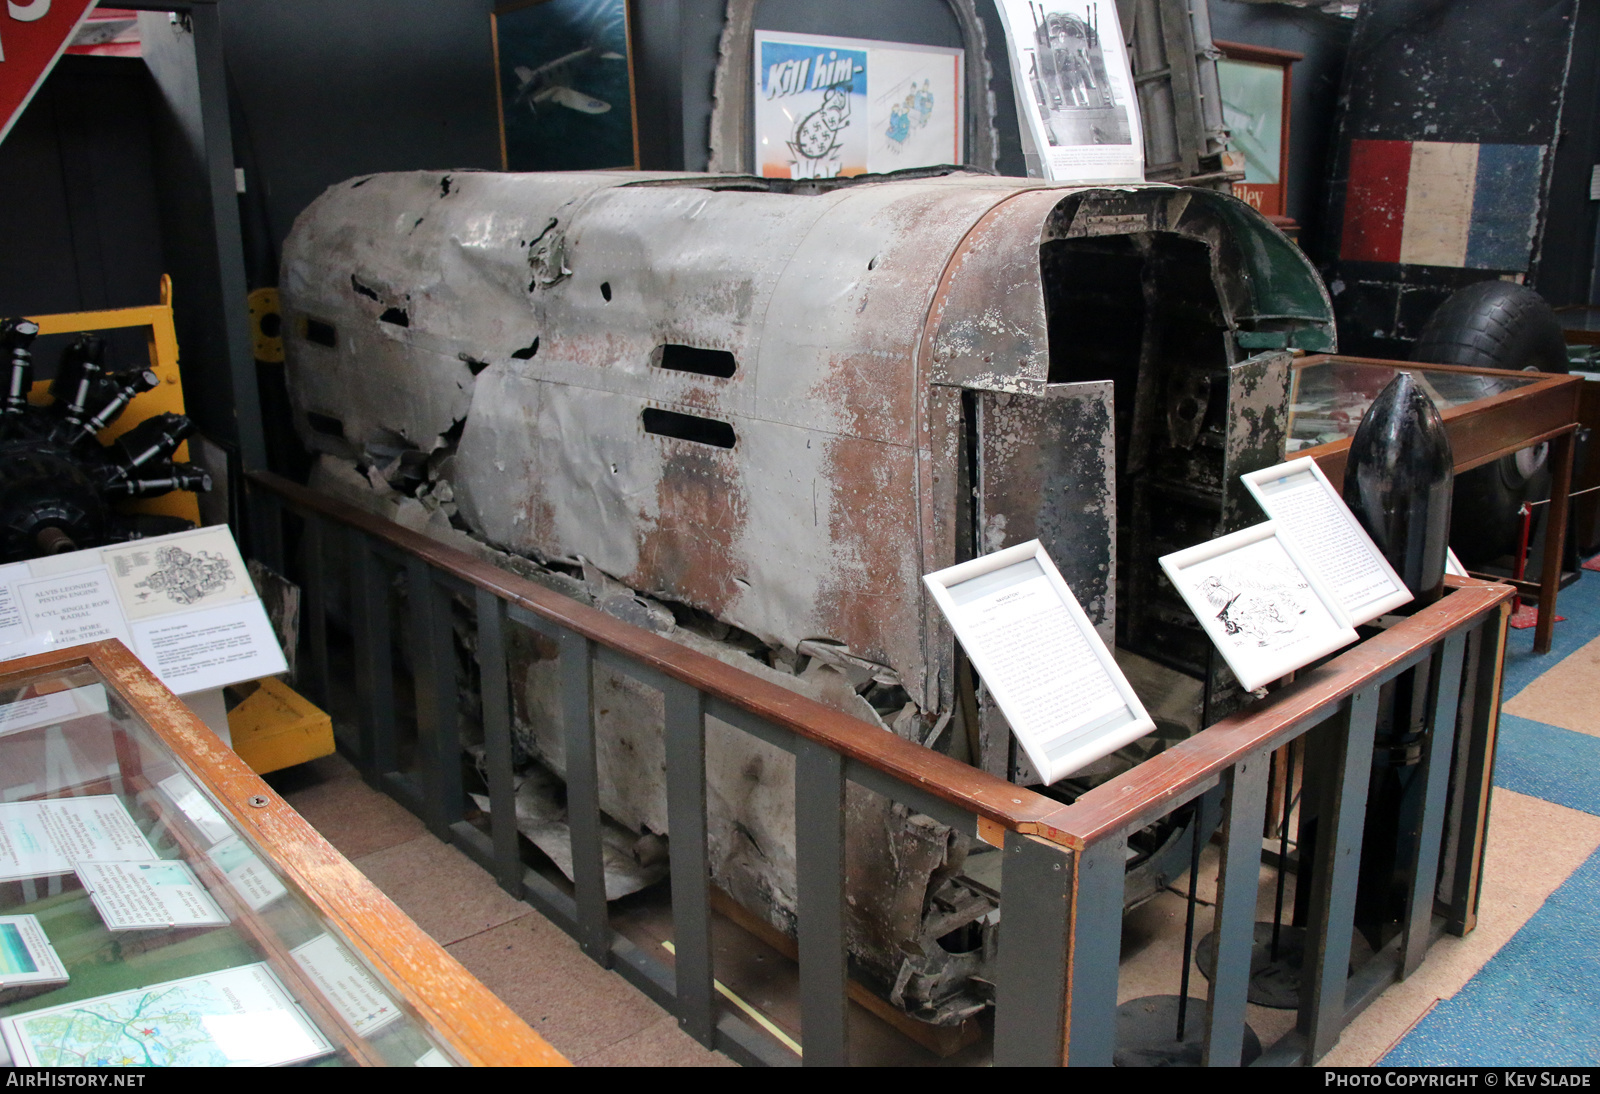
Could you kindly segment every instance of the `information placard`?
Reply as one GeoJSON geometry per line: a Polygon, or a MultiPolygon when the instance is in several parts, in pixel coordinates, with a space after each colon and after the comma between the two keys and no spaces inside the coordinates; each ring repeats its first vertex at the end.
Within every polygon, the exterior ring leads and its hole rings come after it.
{"type": "Polygon", "coordinates": [[[136,860],[149,861],[158,857],[121,802],[115,795],[98,795],[0,804],[0,881],[71,873],[76,865],[88,862],[136,860]]]}
{"type": "Polygon", "coordinates": [[[174,693],[185,695],[285,672],[287,664],[228,528],[216,526],[0,567],[0,659],[111,638],[122,640],[174,693]]]}
{"type": "Polygon", "coordinates": [[[1306,457],[1241,476],[1241,480],[1283,537],[1292,542],[1356,625],[1368,622],[1414,599],[1400,578],[1314,460],[1306,457]]]}
{"type": "Polygon", "coordinates": [[[1344,609],[1290,542],[1281,537],[1271,521],[1160,558],[1160,564],[1243,687],[1253,691],[1318,658],[1359,639],[1344,609]]]}
{"type": "Polygon", "coordinates": [[[1035,540],[924,576],[924,581],[1011,726],[1019,744],[1045,783],[1050,784],[1154,730],[1154,723],[1041,544],[1035,540]]]}

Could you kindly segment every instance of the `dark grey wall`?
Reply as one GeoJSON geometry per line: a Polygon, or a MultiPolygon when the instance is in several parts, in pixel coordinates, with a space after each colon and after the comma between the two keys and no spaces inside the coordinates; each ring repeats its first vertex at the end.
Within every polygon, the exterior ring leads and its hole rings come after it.
{"type": "Polygon", "coordinates": [[[1346,55],[1354,21],[1309,9],[1277,4],[1248,3],[1237,0],[1209,0],[1214,38],[1298,52],[1306,56],[1292,68],[1291,125],[1287,212],[1302,225],[1301,244],[1313,257],[1324,236],[1322,229],[1327,200],[1327,186],[1333,160],[1334,119],[1346,55]]]}
{"type": "Polygon", "coordinates": [[[490,23],[491,0],[228,0],[220,5],[227,63],[235,102],[235,154],[246,167],[274,245],[286,235],[299,211],[331,184],[362,173],[423,168],[498,168],[500,160],[490,23]]]}

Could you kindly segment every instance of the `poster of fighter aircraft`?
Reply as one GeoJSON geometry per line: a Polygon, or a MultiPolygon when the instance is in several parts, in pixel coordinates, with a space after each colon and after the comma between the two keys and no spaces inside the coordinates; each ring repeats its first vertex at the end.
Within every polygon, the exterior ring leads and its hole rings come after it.
{"type": "Polygon", "coordinates": [[[996,0],[1006,29],[1024,153],[1030,175],[1066,182],[1118,182],[1143,180],[1143,138],[1127,53],[1115,3],[1111,0],[996,0]]]}
{"type": "Polygon", "coordinates": [[[497,69],[497,96],[500,113],[502,166],[509,171],[579,170],[638,167],[638,153],[627,0],[524,0],[496,7],[492,17],[497,69]]]}

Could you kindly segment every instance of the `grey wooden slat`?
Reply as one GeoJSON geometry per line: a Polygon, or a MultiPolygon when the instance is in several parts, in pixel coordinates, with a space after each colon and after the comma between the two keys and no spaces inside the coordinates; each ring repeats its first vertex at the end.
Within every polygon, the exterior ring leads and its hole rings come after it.
{"type": "Polygon", "coordinates": [[[453,629],[448,596],[432,581],[432,569],[426,560],[414,556],[407,563],[407,588],[411,633],[411,649],[417,723],[417,752],[420,781],[426,792],[424,819],[437,837],[447,840],[449,827],[462,817],[463,805],[453,629]]]}
{"type": "Polygon", "coordinates": [[[1071,1066],[1111,1066],[1115,1049],[1117,998],[1125,872],[1126,834],[1094,843],[1077,858],[1074,883],[1076,893],[1069,930],[1070,1008],[1067,1037],[1067,1063],[1071,1066]]]}
{"type": "Polygon", "coordinates": [[[324,548],[324,521],[309,512],[305,517],[302,547],[305,559],[305,585],[303,605],[303,622],[308,640],[307,656],[302,665],[298,681],[309,698],[324,708],[328,707],[328,661],[326,595],[326,552],[324,548]]]}
{"type": "Polygon", "coordinates": [[[977,835],[977,815],[943,800],[923,789],[901,781],[854,758],[846,760],[846,773],[848,780],[910,807],[913,811],[925,814],[946,825],[969,836],[977,835]]]}
{"type": "Polygon", "coordinates": [[[352,613],[361,761],[364,775],[370,782],[398,769],[395,721],[393,659],[389,604],[389,575],[387,567],[376,558],[368,535],[351,527],[347,539],[352,613]]]}
{"type": "Polygon", "coordinates": [[[1204,1062],[1207,1066],[1237,1066],[1241,1061],[1246,1003],[1254,938],[1254,924],[1259,885],[1261,844],[1269,782],[1270,750],[1261,750],[1241,760],[1225,775],[1226,801],[1223,828],[1223,851],[1218,873],[1219,887],[1215,917],[1215,967],[1210,981],[1207,1007],[1204,1062]]]}
{"type": "Polygon", "coordinates": [[[519,605],[510,604],[507,609],[509,618],[513,621],[553,640],[559,641],[566,632],[565,628],[519,605]]]}
{"type": "Polygon", "coordinates": [[[788,729],[781,727],[713,695],[707,695],[707,715],[721,721],[785,751],[794,753],[800,739],[788,729]]]}
{"type": "Polygon", "coordinates": [[[1409,871],[1410,890],[1403,930],[1400,976],[1407,977],[1421,964],[1429,944],[1437,883],[1440,849],[1453,756],[1456,718],[1459,703],[1466,635],[1456,631],[1439,644],[1433,666],[1428,731],[1423,743],[1422,771],[1417,774],[1425,782],[1419,835],[1414,845],[1409,871]]]}
{"type": "Polygon", "coordinates": [[[701,1043],[711,1048],[715,1043],[715,1017],[709,897],[710,878],[707,847],[704,699],[698,689],[677,681],[669,681],[664,691],[668,821],[671,834],[670,861],[676,970],[675,987],[679,1026],[701,1043]]]}
{"type": "Polygon", "coordinates": [[[1352,693],[1343,711],[1314,732],[1328,733],[1325,766],[1313,768],[1308,757],[1306,771],[1321,771],[1327,787],[1322,802],[1309,908],[1298,1027],[1308,1040],[1310,1061],[1320,1059],[1336,1042],[1344,1022],[1350,944],[1379,692],[1376,686],[1352,693]]]}
{"type": "Polygon", "coordinates": [[[848,1062],[844,880],[844,768],[842,755],[805,740],[797,740],[795,785],[797,846],[798,934],[803,1059],[806,1066],[845,1066],[848,1062]]]}
{"type": "Polygon", "coordinates": [[[596,662],[657,690],[665,692],[672,678],[661,672],[634,659],[627,654],[602,646],[596,646],[596,662]]]}
{"type": "Polygon", "coordinates": [[[479,663],[486,773],[491,807],[490,825],[494,856],[494,873],[503,889],[515,895],[520,895],[523,865],[520,859],[512,768],[513,757],[510,695],[506,655],[505,603],[488,590],[478,589],[476,595],[477,659],[479,663]]]}
{"type": "Polygon", "coordinates": [[[286,574],[283,529],[284,502],[269,490],[246,480],[245,490],[249,503],[248,512],[252,519],[250,555],[278,574],[286,574]]]}
{"type": "Polygon", "coordinates": [[[996,995],[993,1062],[998,1066],[1061,1066],[1065,1041],[1068,947],[1074,865],[1073,855],[1068,849],[1028,835],[1006,831],[1002,865],[1003,919],[996,962],[996,995]]]}
{"type": "Polygon", "coordinates": [[[593,641],[570,631],[560,636],[560,673],[566,765],[568,819],[571,835],[574,882],[578,912],[578,940],[582,949],[592,959],[609,968],[611,955],[610,931],[605,892],[597,764],[593,720],[593,641]]]}

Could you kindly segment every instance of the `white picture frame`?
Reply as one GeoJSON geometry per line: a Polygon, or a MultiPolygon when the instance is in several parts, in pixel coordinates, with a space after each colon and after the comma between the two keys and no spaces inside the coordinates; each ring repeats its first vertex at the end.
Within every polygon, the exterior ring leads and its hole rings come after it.
{"type": "Polygon", "coordinates": [[[995,0],[1007,40],[1024,159],[1030,176],[1077,184],[1144,182],[1144,144],[1138,97],[1116,5],[1109,0],[995,0]]]}
{"type": "Polygon", "coordinates": [[[1034,540],[923,576],[924,583],[1009,723],[1016,740],[1042,781],[1048,785],[1156,730],[1153,721],[1040,542],[1034,540]]]}
{"type": "Polygon", "coordinates": [[[1367,623],[1415,599],[1407,587],[1312,457],[1304,457],[1240,476],[1243,484],[1284,537],[1292,542],[1327,588],[1332,590],[1354,625],[1367,623]]]}
{"type": "Polygon", "coordinates": [[[800,179],[842,177],[965,162],[965,49],[756,29],[753,44],[753,146],[755,171],[763,177],[800,179]]]}
{"type": "Polygon", "coordinates": [[[1160,558],[1162,568],[1245,690],[1253,691],[1358,639],[1350,618],[1289,539],[1280,535],[1276,523],[1269,521],[1160,558]]]}

